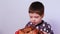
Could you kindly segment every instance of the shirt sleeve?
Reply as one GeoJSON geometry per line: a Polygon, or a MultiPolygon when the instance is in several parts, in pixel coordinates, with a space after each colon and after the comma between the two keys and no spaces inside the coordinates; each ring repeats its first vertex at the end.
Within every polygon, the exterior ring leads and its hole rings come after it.
{"type": "Polygon", "coordinates": [[[51,25],[49,24],[47,24],[47,28],[46,32],[49,34],[54,34],[52,28],[51,30],[51,25]]]}
{"type": "Polygon", "coordinates": [[[47,32],[49,34],[54,34],[52,28],[51,30],[51,25],[46,23],[43,23],[41,27],[41,30],[47,32]]]}

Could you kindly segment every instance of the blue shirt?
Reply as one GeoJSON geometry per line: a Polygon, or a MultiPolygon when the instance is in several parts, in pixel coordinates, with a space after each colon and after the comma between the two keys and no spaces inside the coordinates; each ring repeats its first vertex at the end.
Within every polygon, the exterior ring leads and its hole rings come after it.
{"type": "Polygon", "coordinates": [[[36,25],[35,25],[30,22],[28,22],[28,24],[24,27],[31,26],[32,26],[40,30],[40,31],[44,31],[48,33],[49,34],[54,34],[52,30],[51,29],[51,25],[49,23],[48,25],[46,21],[45,23],[42,19],[42,22],[36,25]]]}

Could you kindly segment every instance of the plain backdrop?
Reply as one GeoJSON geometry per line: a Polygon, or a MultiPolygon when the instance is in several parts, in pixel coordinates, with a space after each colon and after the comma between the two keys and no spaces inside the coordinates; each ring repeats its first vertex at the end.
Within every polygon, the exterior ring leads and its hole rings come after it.
{"type": "Polygon", "coordinates": [[[35,1],[39,1],[43,3],[45,7],[45,14],[43,20],[49,23],[50,25],[51,23],[52,29],[54,32],[54,34],[60,34],[60,0],[0,0],[0,34],[14,34],[16,30],[17,32],[17,30],[22,28],[28,23],[29,19],[28,9],[31,3],[35,1]]]}

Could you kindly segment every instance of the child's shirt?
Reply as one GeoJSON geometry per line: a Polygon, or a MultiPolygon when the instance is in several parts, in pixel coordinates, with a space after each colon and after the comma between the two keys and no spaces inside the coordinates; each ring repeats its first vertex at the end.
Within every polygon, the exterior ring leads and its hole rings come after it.
{"type": "Polygon", "coordinates": [[[28,22],[28,24],[24,27],[31,26],[35,27],[41,31],[44,31],[48,33],[49,34],[54,34],[52,30],[51,29],[51,25],[49,23],[48,25],[46,21],[45,23],[42,19],[42,22],[36,25],[34,25],[30,22],[28,22]]]}

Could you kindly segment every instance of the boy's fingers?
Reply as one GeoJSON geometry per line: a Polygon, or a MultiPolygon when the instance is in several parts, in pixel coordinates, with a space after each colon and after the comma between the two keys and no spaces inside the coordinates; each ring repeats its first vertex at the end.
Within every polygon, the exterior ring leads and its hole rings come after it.
{"type": "Polygon", "coordinates": [[[48,34],[48,33],[43,31],[44,34],[48,34]]]}

